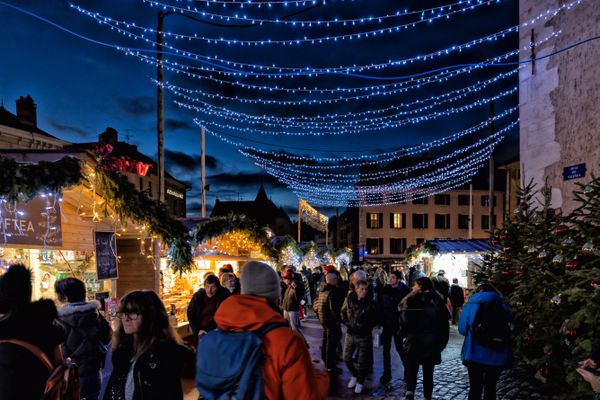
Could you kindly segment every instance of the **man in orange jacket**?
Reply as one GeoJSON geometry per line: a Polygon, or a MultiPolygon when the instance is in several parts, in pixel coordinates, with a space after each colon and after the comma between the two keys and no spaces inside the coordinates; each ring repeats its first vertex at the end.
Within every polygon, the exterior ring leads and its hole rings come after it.
{"type": "MultiPolygon", "coordinates": [[[[326,373],[315,369],[302,335],[287,327],[282,327],[268,332],[262,339],[262,347],[265,358],[262,368],[265,398],[269,400],[290,399],[315,400],[326,399],[329,387],[329,378],[326,373]]],[[[231,296],[223,302],[215,315],[214,319],[219,329],[234,332],[255,331],[267,324],[286,322],[278,305],[280,301],[280,284],[278,274],[267,264],[252,261],[244,265],[241,274],[241,295],[231,296]]]]}

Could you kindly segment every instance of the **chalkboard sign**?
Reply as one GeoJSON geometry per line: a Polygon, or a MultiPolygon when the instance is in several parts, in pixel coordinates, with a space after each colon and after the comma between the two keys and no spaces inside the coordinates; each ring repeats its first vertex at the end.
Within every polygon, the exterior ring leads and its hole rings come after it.
{"type": "Polygon", "coordinates": [[[116,238],[114,232],[96,232],[95,235],[96,263],[98,280],[117,279],[118,277],[116,238]]]}

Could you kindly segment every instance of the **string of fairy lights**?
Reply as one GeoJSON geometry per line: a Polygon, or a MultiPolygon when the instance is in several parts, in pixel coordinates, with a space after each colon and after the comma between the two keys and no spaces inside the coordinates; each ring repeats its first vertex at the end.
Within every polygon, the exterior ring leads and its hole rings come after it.
{"type": "Polygon", "coordinates": [[[201,32],[196,29],[159,31],[143,23],[117,18],[70,3],[71,9],[95,22],[129,44],[100,42],[148,65],[160,66],[174,77],[173,81],[152,82],[166,90],[175,105],[194,114],[194,122],[287,186],[292,192],[316,205],[336,206],[389,204],[425,197],[464,185],[480,170],[496,147],[518,126],[518,105],[513,104],[518,87],[512,83],[523,66],[516,56],[561,35],[559,30],[532,41],[528,46],[497,54],[493,50],[500,41],[506,48],[522,29],[569,11],[585,0],[574,0],[541,11],[531,19],[461,43],[443,46],[419,54],[397,57],[394,44],[399,37],[407,38],[417,30],[457,18],[476,18],[478,12],[511,2],[507,0],[456,0],[442,6],[385,10],[372,16],[360,15],[334,17],[329,6],[343,5],[337,9],[351,10],[346,3],[366,5],[359,0],[234,1],[230,0],[141,0],[149,9],[187,16],[216,27],[257,27],[251,35],[241,34],[239,29],[224,30],[217,34],[201,32]],[[354,155],[338,149],[319,148],[314,138],[358,136],[372,138],[389,138],[412,135],[437,121],[461,120],[467,127],[451,133],[440,131],[434,140],[397,148],[384,145],[384,151],[357,148],[354,155]],[[326,46],[337,45],[341,49],[381,38],[394,38],[384,52],[374,52],[367,62],[344,62],[344,57],[314,57],[326,46]],[[284,63],[270,63],[251,53],[232,50],[245,48],[273,49],[294,48],[309,62],[294,65],[293,58],[279,57],[284,63]],[[275,144],[266,139],[274,137],[306,138],[311,148],[275,144]],[[496,114],[481,118],[491,101],[497,104],[496,114]],[[157,33],[164,38],[161,58],[157,54],[157,33]],[[459,57],[470,61],[453,65],[447,60],[459,57]],[[260,31],[265,26],[277,27],[267,31],[260,31]]]}

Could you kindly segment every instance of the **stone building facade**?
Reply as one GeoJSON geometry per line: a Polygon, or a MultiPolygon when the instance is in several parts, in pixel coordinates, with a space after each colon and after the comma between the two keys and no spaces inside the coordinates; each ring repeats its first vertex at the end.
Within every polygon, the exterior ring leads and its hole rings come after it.
{"type": "MultiPolygon", "coordinates": [[[[600,176],[600,114],[597,109],[600,99],[600,41],[595,40],[550,57],[527,64],[521,68],[519,74],[521,183],[526,183],[533,179],[539,189],[546,181],[552,188],[552,206],[568,214],[575,206],[572,194],[577,182],[584,183],[589,181],[592,175],[600,176]],[[564,168],[585,163],[585,177],[565,180],[563,174],[564,168]]],[[[586,39],[600,35],[600,8],[597,1],[585,0],[570,9],[564,9],[547,22],[542,20],[522,26],[547,10],[556,9],[567,2],[560,0],[519,0],[519,8],[521,28],[520,35],[520,61],[544,56],[586,39]],[[529,44],[550,36],[554,37],[532,48],[529,44]]]]}

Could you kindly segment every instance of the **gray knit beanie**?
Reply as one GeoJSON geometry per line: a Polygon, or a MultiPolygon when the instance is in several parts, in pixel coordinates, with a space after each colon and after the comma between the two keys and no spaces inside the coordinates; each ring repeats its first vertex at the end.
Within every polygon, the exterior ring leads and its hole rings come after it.
{"type": "Polygon", "coordinates": [[[281,289],[279,277],[273,268],[263,262],[251,261],[242,266],[242,270],[240,278],[241,284],[241,294],[254,295],[266,298],[277,303],[280,299],[280,293],[281,289]]]}

